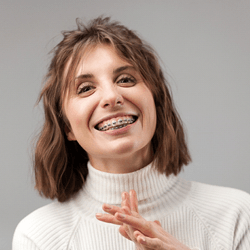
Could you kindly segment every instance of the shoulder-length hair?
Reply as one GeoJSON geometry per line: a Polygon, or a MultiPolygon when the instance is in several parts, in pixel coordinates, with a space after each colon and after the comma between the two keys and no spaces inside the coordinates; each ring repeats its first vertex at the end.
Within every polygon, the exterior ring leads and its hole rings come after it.
{"type": "Polygon", "coordinates": [[[158,171],[167,175],[173,174],[176,175],[180,172],[183,166],[188,164],[191,160],[186,141],[182,123],[172,100],[169,84],[164,77],[155,52],[148,44],[140,39],[137,34],[119,23],[110,21],[109,17],[104,18],[100,17],[93,20],[86,26],[77,19],[77,29],[63,32],[63,40],[52,50],[53,56],[45,79],[45,83],[39,97],[39,101],[43,101],[45,119],[43,127],[37,141],[34,157],[34,167],[36,187],[40,194],[51,199],[57,198],[61,202],[66,201],[82,188],[86,179],[88,172],[87,168],[88,156],[84,149],[79,145],[77,141],[69,141],[66,136],[65,131],[67,127],[70,129],[70,125],[63,111],[63,103],[66,94],[75,76],[76,69],[85,51],[91,46],[95,46],[99,44],[108,44],[114,47],[118,54],[134,66],[142,76],[153,95],[157,114],[157,119],[156,130],[152,140],[154,155],[153,165],[158,171]]]}

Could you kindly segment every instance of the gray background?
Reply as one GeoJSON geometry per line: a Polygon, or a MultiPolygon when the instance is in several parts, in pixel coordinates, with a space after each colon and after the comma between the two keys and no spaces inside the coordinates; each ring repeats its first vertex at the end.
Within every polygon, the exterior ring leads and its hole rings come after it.
{"type": "Polygon", "coordinates": [[[13,232],[18,222],[33,210],[49,202],[39,197],[33,188],[31,160],[31,142],[42,123],[42,109],[34,107],[49,60],[48,52],[61,40],[60,31],[75,28],[75,18],[79,17],[86,21],[101,14],[110,15],[132,29],[137,30],[140,35],[154,47],[160,56],[172,87],[175,102],[188,132],[190,150],[193,158],[193,163],[189,165],[181,175],[191,180],[241,189],[250,193],[250,152],[250,97],[250,1],[196,0],[172,1],[168,0],[86,1],[81,0],[62,1],[0,0],[0,78],[0,120],[1,145],[0,152],[0,182],[1,188],[0,195],[0,249],[10,249],[13,232]]]}

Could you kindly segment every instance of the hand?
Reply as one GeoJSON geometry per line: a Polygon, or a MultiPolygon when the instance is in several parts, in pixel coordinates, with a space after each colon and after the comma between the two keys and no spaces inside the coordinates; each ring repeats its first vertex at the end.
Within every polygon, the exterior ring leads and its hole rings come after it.
{"type": "Polygon", "coordinates": [[[138,249],[149,250],[147,249],[172,250],[191,250],[184,245],[163,229],[159,221],[153,221],[155,222],[145,220],[138,212],[138,204],[136,192],[132,189],[128,195],[127,191],[122,193],[122,200],[121,207],[113,206],[106,204],[103,205],[103,210],[109,214],[96,214],[97,219],[107,223],[111,223],[121,225],[119,229],[120,234],[126,238],[133,241],[138,249]]]}

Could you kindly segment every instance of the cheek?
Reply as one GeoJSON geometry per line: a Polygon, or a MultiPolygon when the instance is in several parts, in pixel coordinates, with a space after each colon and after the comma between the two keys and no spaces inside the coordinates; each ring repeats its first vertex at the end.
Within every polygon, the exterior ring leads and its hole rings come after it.
{"type": "Polygon", "coordinates": [[[73,130],[82,125],[83,121],[85,120],[83,114],[82,108],[81,107],[76,101],[72,100],[71,102],[70,100],[65,108],[65,110],[66,116],[69,122],[71,127],[73,130]]]}
{"type": "Polygon", "coordinates": [[[157,123],[156,115],[156,111],[154,103],[153,104],[153,105],[148,107],[148,111],[149,115],[148,116],[149,118],[147,119],[150,132],[150,133],[153,137],[154,132],[155,134],[156,126],[156,121],[157,123]]]}
{"type": "Polygon", "coordinates": [[[146,117],[145,117],[148,124],[149,129],[151,134],[153,134],[155,133],[157,117],[156,113],[156,109],[154,100],[153,96],[149,90],[148,90],[147,94],[145,90],[145,94],[144,105],[146,107],[145,111],[146,113],[146,117]]]}
{"type": "Polygon", "coordinates": [[[79,119],[77,118],[79,117],[78,113],[75,108],[71,105],[68,105],[67,109],[66,110],[66,115],[71,126],[72,127],[73,127],[77,124],[79,119]]]}
{"type": "Polygon", "coordinates": [[[142,115],[143,122],[143,126],[145,130],[146,129],[149,136],[153,136],[154,132],[155,134],[156,124],[156,111],[154,99],[152,94],[150,90],[145,86],[144,88],[140,89],[140,95],[136,95],[135,100],[134,98],[134,103],[139,109],[142,115]],[[137,97],[139,96],[140,98],[137,97]]]}
{"type": "Polygon", "coordinates": [[[147,111],[148,114],[151,119],[157,118],[156,117],[156,111],[155,104],[153,96],[151,92],[147,87],[142,93],[142,96],[144,96],[143,101],[143,105],[147,111]]]}
{"type": "Polygon", "coordinates": [[[69,102],[67,109],[67,116],[73,131],[74,129],[77,134],[77,130],[80,133],[84,133],[89,131],[90,130],[90,126],[91,118],[96,106],[96,102],[94,98],[90,98],[86,99],[76,99],[69,102]]]}

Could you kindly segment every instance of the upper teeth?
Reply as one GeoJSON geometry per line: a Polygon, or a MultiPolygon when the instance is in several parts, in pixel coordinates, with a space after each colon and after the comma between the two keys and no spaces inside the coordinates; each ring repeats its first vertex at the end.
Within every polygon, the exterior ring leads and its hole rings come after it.
{"type": "Polygon", "coordinates": [[[124,117],[114,118],[110,120],[105,121],[101,123],[97,126],[98,130],[103,131],[105,131],[111,129],[111,130],[123,127],[134,122],[135,120],[136,119],[132,116],[126,116],[124,117]]]}

